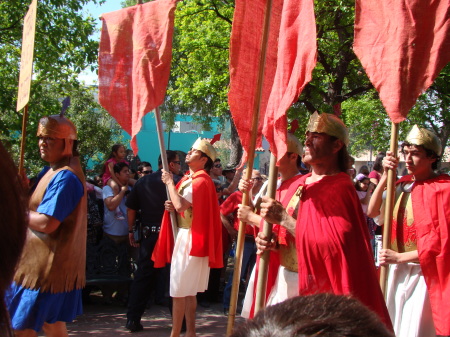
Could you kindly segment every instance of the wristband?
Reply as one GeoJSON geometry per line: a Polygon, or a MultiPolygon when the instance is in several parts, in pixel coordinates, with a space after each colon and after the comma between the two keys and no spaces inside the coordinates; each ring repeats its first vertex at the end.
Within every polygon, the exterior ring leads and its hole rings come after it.
{"type": "Polygon", "coordinates": [[[131,234],[134,233],[134,230],[132,229],[127,232],[131,234]]]}

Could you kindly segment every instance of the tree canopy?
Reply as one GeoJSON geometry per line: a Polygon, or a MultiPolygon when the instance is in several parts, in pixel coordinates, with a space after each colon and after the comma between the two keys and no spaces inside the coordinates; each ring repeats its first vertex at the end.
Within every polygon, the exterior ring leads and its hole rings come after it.
{"type": "MultiPolygon", "coordinates": [[[[118,133],[112,119],[96,102],[95,92],[94,88],[87,88],[77,80],[77,76],[89,66],[94,71],[97,63],[98,43],[93,36],[95,29],[95,18],[83,15],[83,6],[89,3],[102,3],[104,0],[39,0],[38,4],[34,56],[34,67],[29,106],[29,115],[25,156],[25,166],[30,174],[35,174],[42,165],[37,150],[36,136],[37,122],[42,116],[60,113],[62,99],[67,96],[72,96],[72,104],[66,115],[73,120],[78,129],[83,163],[99,152],[109,153],[112,140],[118,133]]],[[[31,1],[15,0],[11,1],[0,1],[0,69],[0,138],[6,145],[17,160],[19,152],[22,118],[22,111],[16,112],[17,90],[19,74],[23,21],[31,1]]]]}

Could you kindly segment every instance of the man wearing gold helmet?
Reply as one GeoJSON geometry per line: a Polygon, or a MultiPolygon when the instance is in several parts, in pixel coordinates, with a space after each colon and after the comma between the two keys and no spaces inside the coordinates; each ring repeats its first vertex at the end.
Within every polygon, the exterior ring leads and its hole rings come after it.
{"type": "MultiPolygon", "coordinates": [[[[295,236],[298,264],[298,295],[308,295],[318,293],[348,294],[353,296],[378,314],[387,327],[391,329],[391,323],[378,282],[370,245],[368,230],[358,197],[351,181],[346,172],[349,164],[347,148],[349,142],[348,131],[344,123],[336,115],[313,113],[307,126],[303,161],[313,170],[300,178],[297,193],[300,199],[296,220],[289,216],[275,200],[265,197],[261,206],[261,214],[269,223],[278,223],[295,236]]],[[[256,241],[259,249],[271,248],[274,244],[260,232],[256,241]]]]}
{"type": "MultiPolygon", "coordinates": [[[[397,181],[396,202],[392,218],[391,249],[380,250],[379,258],[382,265],[389,265],[387,303],[396,335],[400,337],[407,336],[450,336],[450,307],[448,303],[450,296],[450,238],[448,234],[450,227],[450,177],[444,173],[440,175],[435,172],[442,150],[440,140],[433,132],[415,125],[401,145],[401,152],[404,156],[408,174],[397,181]]],[[[388,151],[383,163],[384,172],[369,204],[368,216],[380,215],[383,207],[383,192],[386,186],[388,169],[397,169],[398,159],[388,151]]]]}
{"type": "Polygon", "coordinates": [[[172,174],[163,170],[162,179],[169,191],[171,201],[166,201],[166,210],[162,222],[160,234],[152,256],[155,268],[164,267],[167,263],[171,263],[170,280],[170,295],[173,299],[173,321],[171,337],[179,336],[184,315],[186,319],[186,336],[195,336],[195,328],[196,296],[198,292],[204,292],[208,286],[210,268],[223,268],[222,237],[222,226],[214,183],[208,173],[216,157],[216,151],[208,141],[199,138],[193,145],[186,157],[186,162],[189,167],[189,173],[183,177],[177,185],[174,184],[172,174]],[[169,213],[172,209],[176,211],[178,229],[174,243],[169,213]]]}
{"type": "MultiPolygon", "coordinates": [[[[277,248],[272,255],[268,271],[267,293],[268,299],[268,305],[272,305],[298,295],[297,286],[298,281],[297,262],[295,248],[295,237],[279,226],[275,225],[273,231],[276,235],[277,248]]],[[[301,157],[303,153],[303,148],[299,140],[292,134],[288,132],[287,139],[287,153],[283,156],[279,162],[278,170],[280,177],[277,183],[277,188],[275,198],[283,208],[286,208],[288,214],[294,216],[299,200],[296,191],[298,187],[298,182],[301,177],[299,170],[301,163],[301,157]]],[[[257,277],[256,271],[259,267],[258,261],[253,270],[248,286],[241,315],[247,318],[253,317],[256,292],[257,277]]],[[[264,220],[260,215],[249,206],[241,206],[238,211],[238,216],[242,221],[260,228],[264,220]]],[[[243,190],[251,188],[252,183],[242,179],[239,188],[243,190]]],[[[267,183],[260,189],[265,190],[267,183]]],[[[259,199],[258,195],[254,198],[259,199]]]]}
{"type": "Polygon", "coordinates": [[[67,336],[66,322],[70,322],[78,315],[82,313],[81,292],[85,282],[86,214],[87,210],[84,178],[76,151],[77,130],[71,121],[59,115],[42,118],[39,123],[37,135],[39,139],[39,147],[41,158],[50,164],[38,176],[38,182],[29,201],[29,226],[25,246],[14,277],[14,282],[5,297],[16,336],[36,336],[42,328],[47,336],[67,336]]]}

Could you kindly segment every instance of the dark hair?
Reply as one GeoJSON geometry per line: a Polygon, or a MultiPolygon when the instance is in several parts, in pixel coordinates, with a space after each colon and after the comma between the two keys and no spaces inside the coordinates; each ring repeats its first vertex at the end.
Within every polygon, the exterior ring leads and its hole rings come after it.
{"type": "Polygon", "coordinates": [[[360,186],[360,182],[362,182],[367,179],[368,180],[370,181],[370,178],[368,177],[363,178],[365,179],[360,180],[356,180],[356,182],[354,184],[356,190],[358,191],[362,191],[360,186]]]}
{"type": "Polygon", "coordinates": [[[16,264],[19,260],[25,240],[27,228],[27,207],[25,194],[16,168],[12,159],[0,140],[0,154],[2,161],[0,179],[0,192],[3,197],[0,206],[0,232],[8,235],[2,235],[0,239],[0,264],[2,267],[2,271],[0,275],[0,336],[13,336],[10,324],[9,316],[4,301],[5,291],[10,285],[14,275],[16,264]]]}
{"type": "Polygon", "coordinates": [[[207,158],[207,162],[206,162],[204,167],[205,171],[209,172],[211,169],[215,161],[216,162],[221,160],[217,158],[214,162],[213,162],[211,158],[204,153],[205,152],[200,151],[201,153],[201,157],[205,157],[207,158]]]}
{"type": "Polygon", "coordinates": [[[424,149],[425,152],[427,157],[429,158],[433,158],[437,159],[432,163],[432,170],[437,170],[438,166],[439,161],[440,163],[441,157],[434,151],[426,148],[422,145],[420,145],[412,144],[406,141],[404,141],[401,145],[401,153],[404,154],[404,147],[407,146],[416,146],[420,148],[424,149]]]}
{"type": "MultiPolygon", "coordinates": [[[[346,173],[349,168],[352,168],[350,156],[347,149],[347,147],[343,142],[343,144],[342,148],[338,151],[337,157],[337,161],[338,167],[340,171],[346,173]]],[[[338,138],[334,136],[330,136],[330,140],[333,142],[337,140],[338,140],[338,138]]]]}
{"type": "Polygon", "coordinates": [[[137,171],[139,172],[142,172],[144,167],[151,167],[151,164],[150,163],[146,161],[142,161],[142,163],[141,161],[137,167],[137,171]]]}
{"type": "Polygon", "coordinates": [[[118,162],[120,163],[116,163],[113,167],[113,172],[116,173],[120,173],[121,171],[124,167],[128,167],[129,169],[129,165],[127,163],[123,162],[118,162]]]}
{"type": "Polygon", "coordinates": [[[112,147],[111,152],[108,158],[109,159],[113,158],[119,149],[119,148],[124,147],[125,149],[125,146],[121,144],[114,144],[112,147]]]}
{"type": "Polygon", "coordinates": [[[383,152],[379,152],[378,155],[377,155],[372,169],[378,172],[381,172],[383,169],[382,162],[387,153],[383,152]]]}
{"type": "Polygon", "coordinates": [[[256,317],[237,327],[231,337],[304,337],[316,335],[323,337],[340,337],[344,336],[361,337],[393,337],[393,335],[380,320],[378,316],[353,297],[323,293],[307,296],[294,297],[283,302],[266,308],[257,313],[256,317]]]}
{"type": "Polygon", "coordinates": [[[216,158],[213,163],[220,162],[221,162],[221,159],[220,158],[216,158]]]}
{"type": "MultiPolygon", "coordinates": [[[[178,154],[176,151],[168,150],[166,150],[166,154],[168,163],[169,163],[175,160],[175,159],[178,154]]],[[[160,156],[159,154],[158,161],[158,166],[161,166],[162,164],[161,154],[160,156]]]]}

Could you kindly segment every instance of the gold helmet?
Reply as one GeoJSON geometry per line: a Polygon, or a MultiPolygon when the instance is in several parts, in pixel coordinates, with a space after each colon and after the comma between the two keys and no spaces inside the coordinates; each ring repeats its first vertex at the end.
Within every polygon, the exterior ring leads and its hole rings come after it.
{"type": "Polygon", "coordinates": [[[331,136],[333,136],[339,139],[348,147],[349,143],[349,134],[347,128],[340,118],[335,115],[326,113],[318,114],[316,110],[311,116],[308,124],[306,130],[310,132],[325,133],[331,136]]]}
{"type": "Polygon", "coordinates": [[[68,156],[72,155],[73,140],[77,140],[77,130],[74,124],[70,120],[63,116],[57,115],[52,115],[50,116],[46,116],[40,119],[37,132],[37,137],[49,137],[59,139],[64,139],[65,143],[64,156],[68,156]]]}
{"type": "Polygon", "coordinates": [[[214,162],[217,156],[216,151],[212,145],[211,144],[211,143],[204,139],[198,138],[192,146],[193,149],[201,151],[204,153],[214,162]]]}
{"type": "Polygon", "coordinates": [[[303,148],[302,145],[295,135],[288,133],[287,138],[287,152],[295,153],[299,155],[300,156],[302,156],[303,152],[303,148]]]}
{"type": "Polygon", "coordinates": [[[405,140],[410,144],[415,145],[422,146],[427,149],[434,151],[438,156],[441,154],[442,148],[441,142],[439,138],[431,131],[425,128],[420,128],[416,125],[414,125],[405,140]]]}

